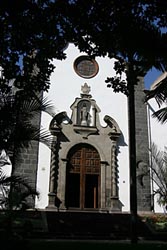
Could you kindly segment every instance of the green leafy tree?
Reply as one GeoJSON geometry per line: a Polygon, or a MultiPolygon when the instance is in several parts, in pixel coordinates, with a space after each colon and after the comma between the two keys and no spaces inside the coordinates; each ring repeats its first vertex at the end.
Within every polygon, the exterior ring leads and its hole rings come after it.
{"type": "Polygon", "coordinates": [[[59,1],[50,1],[46,0],[42,1],[24,0],[2,0],[0,3],[0,24],[1,28],[0,33],[0,45],[1,49],[0,58],[0,64],[3,76],[0,80],[0,87],[4,92],[10,89],[8,83],[11,79],[15,79],[15,86],[31,93],[32,88],[35,91],[47,90],[49,86],[49,77],[54,68],[51,59],[56,58],[61,60],[65,58],[65,55],[63,49],[66,45],[66,37],[64,29],[64,20],[60,10],[60,6],[63,7],[63,2],[59,1]]]}
{"type": "Polygon", "coordinates": [[[40,1],[26,0],[18,1],[2,0],[0,4],[0,23],[1,27],[0,36],[0,45],[1,49],[0,58],[3,76],[0,82],[0,88],[7,92],[10,86],[5,83],[14,78],[16,87],[23,88],[27,91],[32,89],[37,90],[47,90],[49,87],[49,78],[54,69],[52,58],[63,60],[66,56],[64,50],[68,42],[72,42],[82,51],[84,51],[93,56],[103,56],[107,55],[111,58],[115,57],[119,60],[115,66],[117,71],[117,77],[107,79],[108,85],[111,85],[115,91],[125,91],[127,94],[126,83],[120,81],[120,72],[128,70],[124,62],[133,64],[133,75],[144,74],[153,66],[163,71],[166,63],[166,34],[161,32],[166,26],[167,20],[166,3],[159,1],[155,1],[139,0],[141,1],[129,0],[100,1],[92,0],[88,1],[78,0],[63,0],[52,1],[44,0],[40,1]]]}
{"type": "Polygon", "coordinates": [[[119,1],[81,1],[77,0],[72,2],[71,7],[71,11],[68,9],[70,17],[68,21],[72,23],[70,32],[75,35],[74,43],[78,46],[81,51],[86,51],[91,57],[100,56],[107,56],[110,58],[116,58],[117,60],[115,64],[116,76],[114,77],[108,77],[106,80],[108,87],[112,87],[115,92],[121,91],[128,96],[129,131],[129,146],[130,168],[130,177],[131,181],[130,186],[130,209],[132,217],[132,242],[137,242],[137,228],[136,230],[137,212],[136,171],[136,147],[135,118],[134,87],[138,82],[138,76],[144,76],[148,70],[154,67],[159,70],[164,71],[166,70],[167,56],[166,57],[167,45],[167,34],[161,32],[163,27],[166,26],[166,8],[158,1],[135,1],[131,0],[119,1]],[[122,73],[126,73],[126,81],[121,80],[122,73]]]}
{"type": "MultiPolygon", "coordinates": [[[[6,80],[15,79],[15,86],[22,88],[26,91],[33,90],[47,90],[49,87],[49,77],[54,68],[51,60],[54,58],[61,59],[66,58],[63,49],[68,41],[75,44],[78,48],[93,57],[100,56],[105,56],[118,59],[115,65],[116,73],[116,77],[109,77],[106,79],[107,85],[112,87],[115,92],[121,91],[128,96],[129,116],[129,126],[130,136],[129,140],[130,154],[131,196],[130,200],[132,213],[134,217],[132,221],[136,221],[136,157],[135,138],[134,85],[138,83],[138,76],[144,75],[150,68],[154,67],[162,71],[166,71],[167,59],[167,34],[161,32],[167,23],[167,13],[166,2],[155,0],[156,1],[142,0],[138,1],[132,0],[91,0],[87,1],[83,0],[65,0],[49,1],[45,0],[39,1],[25,0],[16,5],[14,1],[1,1],[0,10],[0,24],[2,28],[0,34],[0,46],[3,50],[0,54],[0,59],[4,78],[1,79],[1,88],[4,92],[8,90],[8,85],[6,85],[6,80]],[[121,80],[121,76],[124,71],[127,77],[126,82],[121,80]],[[19,60],[22,60],[22,68],[20,67],[19,60]]],[[[135,232],[136,224],[132,231],[135,232]]]]}

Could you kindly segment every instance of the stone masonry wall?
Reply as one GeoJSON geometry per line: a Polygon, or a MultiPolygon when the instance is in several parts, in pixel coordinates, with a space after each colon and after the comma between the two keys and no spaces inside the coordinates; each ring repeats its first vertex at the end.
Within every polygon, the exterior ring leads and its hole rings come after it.
{"type": "MultiPolygon", "coordinates": [[[[37,141],[31,141],[30,144],[31,145],[27,148],[23,148],[19,154],[18,161],[17,159],[16,165],[14,170],[14,174],[24,178],[27,182],[32,188],[36,189],[37,179],[38,158],[39,146],[39,142],[37,141]]],[[[35,119],[31,122],[36,125],[38,126],[36,127],[40,127],[41,117],[40,113],[39,115],[36,115],[35,119]]],[[[31,208],[35,206],[35,200],[30,197],[27,201],[31,204],[31,208]]]]}
{"type": "Polygon", "coordinates": [[[151,209],[151,190],[150,185],[149,164],[149,146],[148,135],[147,114],[147,108],[145,103],[144,102],[144,79],[143,77],[139,77],[139,82],[137,86],[135,86],[135,105],[136,127],[136,150],[137,172],[137,193],[138,207],[138,211],[150,211],[151,209]]]}
{"type": "MultiPolygon", "coordinates": [[[[14,174],[21,177],[25,179],[28,184],[33,188],[36,189],[37,175],[38,157],[38,149],[39,143],[37,142],[32,142],[30,147],[27,149],[22,149],[22,153],[21,151],[19,162],[16,165],[16,170],[15,168],[14,174]]],[[[29,197],[28,200],[28,202],[31,208],[34,208],[35,204],[35,200],[31,197],[29,197]]]]}
{"type": "Polygon", "coordinates": [[[27,149],[22,149],[21,155],[18,163],[17,164],[15,171],[15,175],[17,175],[22,176],[28,180],[28,184],[29,182],[35,189],[36,185],[37,165],[38,161],[38,142],[31,142],[31,146],[27,149]]]}

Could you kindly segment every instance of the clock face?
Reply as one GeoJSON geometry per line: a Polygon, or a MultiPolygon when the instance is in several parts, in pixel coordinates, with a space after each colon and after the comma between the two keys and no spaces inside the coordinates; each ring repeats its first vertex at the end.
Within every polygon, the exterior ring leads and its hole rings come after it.
{"type": "Polygon", "coordinates": [[[75,71],[80,77],[88,79],[94,77],[98,73],[99,69],[98,63],[93,59],[88,56],[81,56],[77,58],[74,62],[74,69],[75,71]]]}

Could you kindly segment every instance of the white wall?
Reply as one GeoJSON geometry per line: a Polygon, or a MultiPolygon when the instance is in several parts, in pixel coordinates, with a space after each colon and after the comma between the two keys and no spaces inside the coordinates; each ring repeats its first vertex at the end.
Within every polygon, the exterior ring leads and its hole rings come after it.
{"type": "MultiPolygon", "coordinates": [[[[167,129],[166,131],[167,125],[165,124],[161,124],[157,119],[152,117],[153,112],[157,111],[160,108],[155,100],[156,99],[151,99],[150,101],[149,99],[148,110],[148,120],[150,123],[148,121],[149,128],[150,145],[152,144],[150,143],[155,143],[157,145],[158,149],[164,151],[164,147],[167,146],[167,138],[166,133],[167,135],[167,129]]],[[[164,212],[164,211],[163,207],[160,207],[157,203],[156,201],[157,199],[156,195],[154,200],[155,208],[155,212],[164,212]]],[[[154,183],[154,188],[156,188],[156,186],[154,183]]],[[[161,107],[165,107],[167,105],[165,105],[161,107]]]]}
{"type": "MultiPolygon", "coordinates": [[[[99,65],[99,72],[94,78],[86,79],[79,77],[75,72],[73,68],[73,63],[76,58],[82,54],[70,43],[66,51],[67,55],[67,59],[62,61],[54,61],[56,68],[51,77],[51,86],[47,95],[50,100],[54,103],[56,112],[67,111],[68,116],[71,116],[70,106],[74,101],[76,97],[80,97],[81,87],[86,82],[91,88],[91,94],[93,99],[95,99],[97,104],[101,110],[100,116],[101,124],[106,125],[103,120],[105,115],[109,115],[115,119],[119,126],[124,136],[125,143],[128,144],[128,131],[127,108],[127,98],[123,94],[113,93],[112,89],[107,87],[105,80],[108,76],[115,74],[113,68],[114,60],[107,58],[95,58],[99,65]]],[[[40,144],[38,172],[38,183],[37,187],[40,193],[41,193],[40,200],[37,201],[36,206],[38,208],[45,208],[48,204],[49,178],[50,156],[50,151],[46,147],[40,144]]],[[[124,204],[123,211],[129,211],[129,169],[128,146],[121,146],[119,156],[118,154],[119,176],[119,189],[120,201],[124,204]]],[[[48,129],[51,119],[52,118],[45,114],[42,117],[42,126],[48,129]]]]}

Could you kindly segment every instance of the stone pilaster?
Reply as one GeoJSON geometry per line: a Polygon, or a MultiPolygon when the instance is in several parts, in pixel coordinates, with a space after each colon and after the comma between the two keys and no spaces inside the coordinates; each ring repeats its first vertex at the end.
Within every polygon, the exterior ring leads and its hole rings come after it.
{"type": "Polygon", "coordinates": [[[112,212],[117,211],[121,211],[122,207],[122,205],[120,201],[119,200],[118,182],[118,173],[117,156],[117,148],[116,141],[113,141],[112,150],[112,155],[111,153],[112,159],[112,164],[111,181],[112,179],[111,185],[112,183],[111,190],[111,210],[112,212]]]}
{"type": "Polygon", "coordinates": [[[65,199],[66,191],[66,179],[67,163],[67,159],[61,159],[62,162],[61,167],[61,179],[60,177],[61,182],[59,182],[59,186],[61,193],[60,191],[59,197],[60,195],[61,204],[60,209],[66,209],[65,199]]]}
{"type": "Polygon", "coordinates": [[[102,162],[101,160],[101,210],[106,210],[106,170],[107,162],[102,162]]]}
{"type": "Polygon", "coordinates": [[[55,191],[55,182],[57,178],[56,179],[56,174],[58,174],[56,170],[56,159],[57,161],[56,152],[56,146],[53,142],[52,147],[51,155],[50,172],[50,176],[49,191],[49,195],[48,193],[49,198],[49,202],[48,207],[51,208],[49,207],[55,208],[55,199],[57,191],[56,189],[55,191]]]}
{"type": "MultiPolygon", "coordinates": [[[[137,86],[135,86],[135,108],[136,130],[136,158],[137,176],[142,173],[141,172],[141,168],[140,166],[144,164],[147,168],[148,171],[149,169],[149,145],[148,134],[147,113],[147,107],[145,103],[144,102],[144,95],[145,95],[143,91],[144,89],[144,79],[143,77],[139,77],[139,81],[137,86]],[[142,161],[142,164],[138,164],[141,163],[142,161]]],[[[151,194],[150,179],[150,175],[148,174],[144,176],[143,181],[143,185],[139,182],[137,177],[137,193],[138,211],[151,211],[151,194]]]]}

